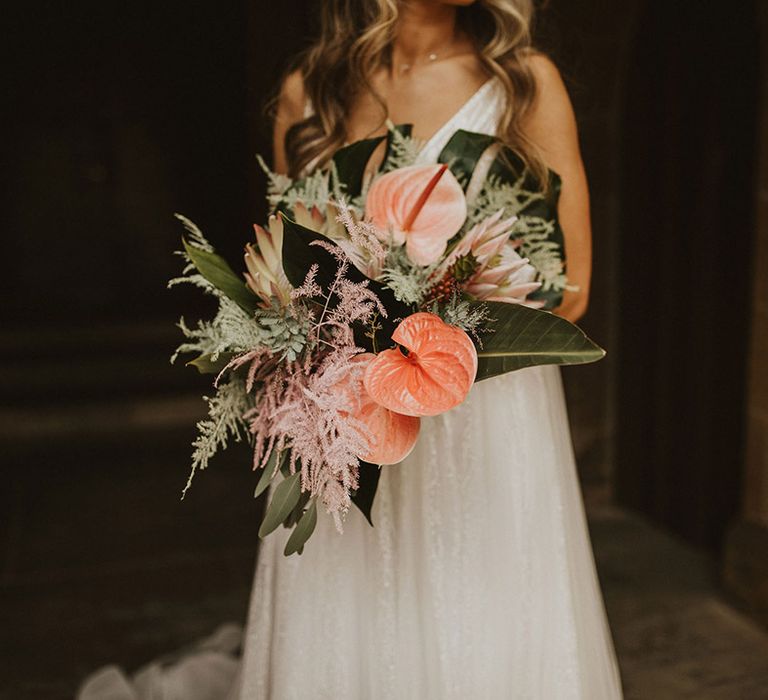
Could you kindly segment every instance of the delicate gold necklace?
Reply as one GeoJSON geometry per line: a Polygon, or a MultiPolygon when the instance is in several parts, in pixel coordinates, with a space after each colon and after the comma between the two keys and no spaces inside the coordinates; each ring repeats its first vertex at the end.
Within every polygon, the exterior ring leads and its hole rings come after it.
{"type": "MultiPolygon", "coordinates": [[[[439,60],[444,60],[462,52],[460,47],[457,52],[457,45],[452,43],[439,51],[433,51],[427,54],[424,65],[429,65],[433,64],[439,60]]],[[[400,73],[408,73],[415,67],[417,67],[417,62],[415,59],[413,62],[407,63],[401,63],[398,69],[400,73]]]]}
{"type": "MultiPolygon", "coordinates": [[[[427,55],[427,64],[431,64],[438,60],[439,56],[438,52],[432,52],[427,55]]],[[[413,67],[415,63],[402,63],[399,69],[401,73],[409,72],[413,67]]]]}

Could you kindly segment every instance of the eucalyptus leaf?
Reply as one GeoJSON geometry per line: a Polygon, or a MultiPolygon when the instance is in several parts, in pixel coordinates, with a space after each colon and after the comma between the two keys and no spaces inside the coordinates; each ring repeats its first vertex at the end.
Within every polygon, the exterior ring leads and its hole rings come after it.
{"type": "Polygon", "coordinates": [[[284,555],[287,556],[297,552],[301,554],[304,545],[312,535],[315,529],[317,521],[317,510],[316,501],[312,500],[308,507],[299,520],[287,542],[284,551],[284,555]]]}
{"type": "Polygon", "coordinates": [[[224,259],[215,253],[203,250],[190,244],[183,239],[184,248],[191,261],[202,276],[215,287],[244,310],[249,313],[253,313],[257,307],[258,299],[254,293],[250,290],[240,276],[235,273],[224,259]]]}
{"type": "Polygon", "coordinates": [[[261,538],[265,537],[279,527],[295,506],[301,495],[300,472],[296,472],[278,484],[274,491],[258,533],[261,538]]]}
{"type": "Polygon", "coordinates": [[[220,352],[214,362],[211,354],[203,354],[194,359],[187,362],[185,366],[191,366],[196,368],[200,374],[219,374],[235,355],[235,353],[227,352],[220,352]]]}
{"type": "Polygon", "coordinates": [[[274,448],[265,466],[262,470],[262,474],[256,487],[254,495],[255,498],[259,496],[266,490],[276,474],[275,469],[279,459],[280,467],[285,460],[285,452],[278,454],[277,450],[274,448]]]}
{"type": "Polygon", "coordinates": [[[308,491],[302,491],[299,500],[292,510],[283,522],[283,526],[290,529],[295,526],[303,515],[305,507],[310,499],[310,495],[308,491]]]}
{"type": "Polygon", "coordinates": [[[475,302],[471,305],[486,305],[495,330],[481,335],[482,347],[478,347],[478,362],[477,381],[531,366],[551,364],[566,365],[591,363],[602,359],[606,352],[586,336],[582,330],[568,321],[549,312],[533,309],[522,305],[502,302],[475,302]]]}
{"type": "Polygon", "coordinates": [[[359,469],[358,484],[357,490],[352,494],[351,498],[354,503],[362,513],[371,526],[373,526],[372,515],[371,515],[380,477],[381,466],[362,461],[361,460],[359,469]]]}
{"type": "Polygon", "coordinates": [[[367,165],[373,153],[386,137],[380,136],[355,142],[338,150],[332,158],[339,181],[348,197],[352,198],[356,197],[361,193],[364,173],[367,165]]]}

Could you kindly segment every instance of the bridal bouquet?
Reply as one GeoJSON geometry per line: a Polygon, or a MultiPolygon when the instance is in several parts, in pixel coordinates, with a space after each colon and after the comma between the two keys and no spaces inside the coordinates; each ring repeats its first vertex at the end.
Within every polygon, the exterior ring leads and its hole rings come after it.
{"type": "Polygon", "coordinates": [[[176,353],[196,353],[189,365],[216,376],[207,419],[199,422],[187,492],[196,471],[205,468],[216,451],[246,436],[253,446],[253,468],[261,471],[256,496],[275,482],[259,533],[263,538],[282,524],[292,529],[284,554],[301,553],[316,525],[319,508],[332,516],[340,532],[349,507],[356,505],[369,521],[381,466],[397,464],[409,454],[418,439],[421,419],[449,410],[464,401],[474,382],[532,365],[585,363],[600,359],[605,353],[573,325],[545,310],[556,306],[566,286],[562,236],[553,207],[559,184],[553,173],[550,191],[542,194],[512,154],[496,146],[492,137],[459,130],[433,164],[417,165],[418,146],[407,127],[391,127],[386,137],[364,140],[341,149],[326,168],[297,181],[269,172],[269,199],[275,213],[265,227],[255,226],[255,241],[246,245],[244,275],[237,274],[189,220],[183,218],[185,273],[170,283],[191,282],[216,297],[219,309],[212,320],[179,325],[186,339],[176,353]],[[386,148],[382,165],[371,175],[368,162],[383,140],[386,148]]]}

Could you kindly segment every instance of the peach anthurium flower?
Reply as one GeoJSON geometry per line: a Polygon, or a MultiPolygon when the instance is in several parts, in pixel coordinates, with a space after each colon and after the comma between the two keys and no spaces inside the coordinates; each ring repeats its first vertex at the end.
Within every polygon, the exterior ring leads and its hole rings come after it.
{"type": "Polygon", "coordinates": [[[260,226],[254,225],[257,242],[257,247],[250,243],[245,246],[245,262],[247,270],[245,277],[248,285],[262,300],[267,305],[271,304],[271,299],[276,298],[283,307],[289,304],[292,287],[285,274],[282,263],[283,225],[281,218],[274,216],[270,216],[267,230],[260,226]]]}
{"type": "MultiPolygon", "coordinates": [[[[395,464],[405,459],[412,450],[417,440],[420,428],[420,418],[399,414],[384,407],[373,400],[364,387],[362,374],[351,373],[346,381],[339,386],[341,413],[350,415],[363,424],[369,433],[369,452],[357,455],[361,460],[380,465],[395,464]]],[[[376,356],[370,353],[363,353],[353,358],[352,362],[361,365],[362,371],[376,356]]]]}
{"type": "Polygon", "coordinates": [[[445,251],[448,240],[458,232],[466,219],[467,213],[466,199],[461,186],[445,164],[411,166],[394,170],[375,180],[369,190],[366,198],[365,213],[379,231],[381,240],[390,241],[395,245],[405,245],[408,256],[414,263],[425,266],[436,262],[445,251]]]}
{"type": "Polygon", "coordinates": [[[364,380],[365,388],[373,399],[386,408],[409,416],[431,416],[444,412],[460,404],[466,397],[475,379],[478,361],[476,349],[466,332],[459,328],[446,323],[435,314],[420,312],[410,315],[399,324],[391,337],[408,351],[407,356],[399,348],[381,351],[366,369],[364,380]]]}

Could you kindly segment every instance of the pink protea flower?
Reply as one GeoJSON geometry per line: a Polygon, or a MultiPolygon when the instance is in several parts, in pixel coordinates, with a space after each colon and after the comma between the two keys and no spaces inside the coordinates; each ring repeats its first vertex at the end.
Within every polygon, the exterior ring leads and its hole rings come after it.
{"type": "Polygon", "coordinates": [[[516,250],[517,245],[510,237],[512,227],[518,217],[501,218],[504,211],[500,211],[476,225],[465,234],[436,270],[434,278],[439,281],[449,276],[455,279],[460,288],[477,299],[521,303],[536,306],[538,302],[526,302],[527,296],[538,289],[542,285],[534,280],[538,274],[527,258],[522,258],[516,250]]]}
{"type": "Polygon", "coordinates": [[[257,246],[246,244],[244,259],[247,270],[245,277],[248,285],[262,300],[268,306],[275,297],[283,307],[290,303],[292,287],[285,274],[282,263],[283,229],[282,220],[276,216],[270,216],[267,230],[260,226],[254,225],[257,242],[257,246]]]}
{"type": "Polygon", "coordinates": [[[380,239],[394,245],[405,245],[408,256],[414,263],[425,266],[436,262],[443,255],[448,241],[459,231],[467,216],[466,198],[460,185],[445,164],[411,166],[394,170],[382,176],[373,182],[367,194],[365,214],[378,230],[380,239]]]}
{"type": "Polygon", "coordinates": [[[445,322],[433,313],[419,312],[409,316],[401,322],[392,335],[392,339],[409,352],[406,356],[400,349],[383,350],[368,366],[364,378],[365,389],[376,402],[393,411],[410,416],[432,416],[446,411],[461,403],[466,397],[475,379],[478,362],[476,348],[466,332],[445,322]]]}

